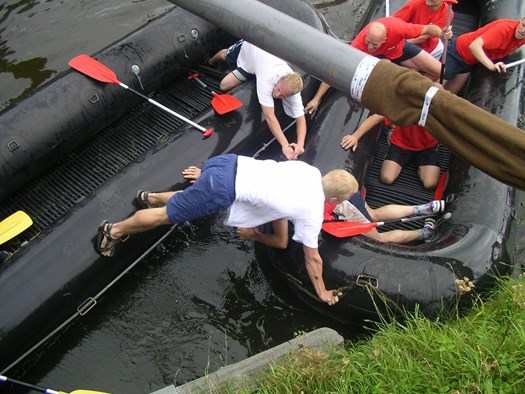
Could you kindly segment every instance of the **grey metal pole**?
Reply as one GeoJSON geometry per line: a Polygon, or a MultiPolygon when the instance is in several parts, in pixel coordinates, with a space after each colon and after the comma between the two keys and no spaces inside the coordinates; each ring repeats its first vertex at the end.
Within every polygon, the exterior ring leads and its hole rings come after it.
{"type": "Polygon", "coordinates": [[[368,55],[336,39],[267,5],[255,0],[169,0],[173,3],[205,19],[236,36],[241,37],[251,43],[300,68],[307,73],[319,79],[344,92],[349,92],[350,84],[360,62],[368,55]],[[281,39],[286,36],[286,40],[281,39]]]}

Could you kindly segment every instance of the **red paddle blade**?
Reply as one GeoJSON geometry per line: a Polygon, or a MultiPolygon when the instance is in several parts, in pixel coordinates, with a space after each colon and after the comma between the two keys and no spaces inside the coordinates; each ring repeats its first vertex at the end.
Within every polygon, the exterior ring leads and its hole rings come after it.
{"type": "Polygon", "coordinates": [[[336,237],[341,238],[349,237],[366,233],[372,230],[377,227],[377,223],[373,222],[369,223],[355,222],[347,222],[341,221],[339,222],[327,222],[322,224],[322,230],[336,237]]]}
{"type": "Polygon", "coordinates": [[[224,94],[220,94],[213,92],[214,97],[211,101],[211,104],[215,111],[220,115],[233,111],[241,107],[244,104],[240,100],[230,95],[224,94]]]}
{"type": "Polygon", "coordinates": [[[119,85],[120,83],[117,78],[115,73],[109,68],[93,58],[85,54],[81,54],[72,59],[68,63],[68,65],[78,71],[92,78],[101,82],[112,83],[119,85]]]}

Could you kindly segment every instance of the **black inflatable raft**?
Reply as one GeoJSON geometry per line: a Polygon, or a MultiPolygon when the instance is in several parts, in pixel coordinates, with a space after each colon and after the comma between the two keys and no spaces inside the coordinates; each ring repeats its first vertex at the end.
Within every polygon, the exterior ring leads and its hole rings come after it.
{"type": "MultiPolygon", "coordinates": [[[[340,302],[331,308],[318,300],[305,270],[302,247],[291,240],[286,251],[258,246],[259,257],[268,260],[300,299],[318,311],[341,322],[360,324],[367,320],[378,321],[418,310],[431,317],[447,315],[454,305],[467,303],[470,296],[480,294],[492,286],[495,276],[508,272],[512,260],[514,245],[506,242],[509,237],[514,211],[514,190],[481,172],[458,157],[446,153],[441,156],[442,171],[449,174],[442,195],[447,201],[446,211],[452,214],[450,219],[442,222],[433,238],[428,242],[405,245],[388,245],[369,240],[363,235],[340,239],[323,232],[320,241],[320,251],[324,262],[323,276],[328,288],[341,290],[340,302]],[[476,286],[469,293],[463,292],[457,282],[465,279],[476,286]]],[[[368,114],[358,103],[336,91],[331,91],[323,104],[313,127],[317,131],[303,158],[317,167],[324,173],[334,168],[348,168],[367,189],[367,201],[372,208],[391,203],[402,204],[420,204],[434,199],[434,192],[423,189],[414,166],[404,169],[401,177],[391,187],[379,183],[379,170],[386,151],[386,135],[388,130],[378,127],[361,139],[357,151],[353,153],[342,150],[339,145],[342,136],[353,132],[368,114]]],[[[523,70],[514,70],[504,75],[494,75],[480,66],[472,74],[470,82],[464,94],[466,99],[477,105],[519,127],[523,127],[523,70]]],[[[454,34],[477,29],[479,20],[484,24],[498,18],[516,19],[516,15],[525,15],[525,5],[520,1],[459,2],[454,21],[454,34]]],[[[397,228],[411,229],[421,228],[423,224],[421,220],[397,228]]],[[[385,13],[382,7],[372,19],[380,17],[385,13]]],[[[510,61],[520,57],[514,55],[510,61]]]]}
{"type": "MultiPolygon", "coordinates": [[[[34,225],[0,246],[2,261],[0,267],[0,368],[3,373],[18,365],[75,319],[91,310],[100,298],[114,283],[166,237],[179,229],[164,227],[132,237],[110,261],[97,255],[94,244],[97,226],[103,218],[124,218],[136,210],[133,200],[137,189],[166,190],[187,186],[180,174],[187,165],[203,163],[209,157],[228,152],[262,156],[265,150],[279,152],[270,143],[272,136],[263,120],[253,82],[247,82],[231,93],[245,104],[239,109],[219,117],[210,106],[211,92],[186,78],[191,69],[199,71],[204,82],[216,92],[223,73],[202,65],[206,58],[237,39],[178,7],[150,22],[146,26],[97,54],[95,58],[115,72],[119,80],[206,128],[214,127],[214,135],[204,140],[200,131],[166,112],[143,102],[141,98],[115,85],[95,81],[75,71],[65,73],[30,96],[0,113],[0,201],[0,219],[5,219],[21,209],[30,216],[34,225]],[[140,67],[144,91],[132,70],[133,64],[140,67]]],[[[282,2],[270,0],[264,2],[319,29],[324,27],[314,9],[301,0],[282,2]]],[[[304,100],[309,99],[317,89],[318,81],[305,75],[304,100]]],[[[277,113],[283,128],[293,123],[278,106],[277,113]]]]}

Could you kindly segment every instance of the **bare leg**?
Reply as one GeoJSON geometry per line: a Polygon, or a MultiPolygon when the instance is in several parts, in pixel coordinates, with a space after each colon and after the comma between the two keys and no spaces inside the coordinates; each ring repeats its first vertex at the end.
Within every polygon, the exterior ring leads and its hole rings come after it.
{"type": "Polygon", "coordinates": [[[166,207],[162,207],[158,208],[151,208],[139,210],[135,214],[121,222],[113,223],[107,222],[101,226],[102,230],[99,229],[99,236],[97,248],[102,256],[109,257],[113,256],[113,248],[120,238],[126,235],[145,231],[166,224],[170,224],[166,207]]]}
{"type": "Polygon", "coordinates": [[[162,225],[170,224],[166,207],[161,207],[159,208],[142,209],[136,212],[130,217],[120,222],[113,223],[110,235],[112,238],[117,239],[125,235],[137,233],[152,229],[162,225]]]}
{"type": "Polygon", "coordinates": [[[397,162],[390,160],[384,160],[382,166],[380,174],[380,179],[382,183],[387,184],[392,184],[398,177],[402,169],[402,168],[397,162]]]}
{"type": "Polygon", "coordinates": [[[215,64],[221,62],[225,62],[226,60],[226,54],[227,50],[226,49],[222,49],[219,51],[208,60],[209,65],[213,66],[215,64]]]}
{"type": "Polygon", "coordinates": [[[374,221],[379,221],[399,219],[405,217],[410,216],[414,214],[414,209],[412,206],[404,205],[391,204],[380,207],[376,209],[370,208],[367,203],[365,206],[370,215],[374,221]]]}
{"type": "Polygon", "coordinates": [[[471,73],[464,73],[462,74],[458,74],[453,77],[449,80],[444,81],[443,85],[445,89],[452,93],[457,94],[462,88],[466,82],[470,74],[471,73]]]}
{"type": "Polygon", "coordinates": [[[369,232],[364,234],[365,236],[375,240],[382,243],[399,244],[404,244],[420,239],[420,234],[418,230],[393,230],[381,233],[374,229],[369,232]]]}
{"type": "MultiPolygon", "coordinates": [[[[168,192],[163,192],[159,193],[151,192],[147,192],[147,197],[148,203],[157,206],[165,206],[168,200],[176,193],[181,192],[179,191],[170,191],[168,192]]],[[[144,193],[143,192],[140,199],[144,199],[144,193]]]]}
{"type": "Polygon", "coordinates": [[[426,165],[424,166],[420,166],[418,170],[419,176],[423,184],[426,189],[431,189],[435,188],[438,182],[439,178],[440,171],[440,167],[436,166],[426,165]]]}
{"type": "Polygon", "coordinates": [[[275,248],[284,249],[288,246],[288,221],[284,219],[280,219],[272,222],[272,226],[274,231],[273,234],[266,234],[261,232],[256,228],[238,228],[237,233],[242,239],[258,241],[264,244],[275,248]]]}
{"type": "Polygon", "coordinates": [[[425,51],[421,51],[419,54],[400,63],[404,66],[425,73],[425,76],[433,81],[437,81],[439,79],[441,68],[441,63],[435,58],[425,51]]]}
{"type": "Polygon", "coordinates": [[[223,91],[227,91],[241,84],[242,82],[231,72],[224,77],[220,83],[220,89],[223,91]]]}

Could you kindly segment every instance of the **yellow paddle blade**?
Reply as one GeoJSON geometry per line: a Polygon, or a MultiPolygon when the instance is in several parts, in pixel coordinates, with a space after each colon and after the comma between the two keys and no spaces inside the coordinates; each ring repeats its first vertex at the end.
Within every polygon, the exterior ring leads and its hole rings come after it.
{"type": "Polygon", "coordinates": [[[111,393],[97,391],[80,389],[76,389],[78,390],[71,391],[70,393],[60,391],[59,394],[109,394],[111,393]]]}
{"type": "Polygon", "coordinates": [[[8,241],[16,236],[31,226],[33,223],[32,219],[23,211],[18,211],[16,212],[0,222],[0,245],[8,241]]]}

